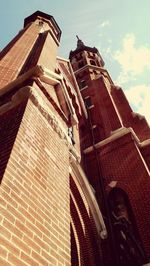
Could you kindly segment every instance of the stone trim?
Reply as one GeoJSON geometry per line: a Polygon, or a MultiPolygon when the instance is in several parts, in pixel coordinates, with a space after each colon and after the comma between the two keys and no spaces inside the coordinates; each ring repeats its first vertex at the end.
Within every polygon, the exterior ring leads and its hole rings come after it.
{"type": "Polygon", "coordinates": [[[88,64],[85,65],[81,68],[75,71],[74,70],[75,75],[79,73],[85,69],[87,68],[91,68],[95,70],[104,70],[104,68],[102,67],[92,65],[88,64]]]}
{"type": "Polygon", "coordinates": [[[71,156],[79,163],[80,163],[81,159],[81,153],[80,155],[76,149],[75,149],[73,145],[70,145],[69,149],[70,155],[71,156]]]}
{"type": "Polygon", "coordinates": [[[111,133],[111,136],[97,143],[93,146],[91,146],[87,148],[83,151],[85,155],[86,154],[87,154],[91,152],[95,149],[97,149],[106,145],[113,141],[114,141],[122,137],[127,134],[131,133],[136,142],[139,143],[139,140],[136,135],[133,129],[131,128],[127,128],[124,127],[120,128],[111,133]]]}
{"type": "Polygon", "coordinates": [[[8,92],[12,90],[17,86],[21,86],[26,80],[33,78],[39,78],[40,80],[41,81],[47,84],[53,85],[60,84],[62,88],[64,96],[65,99],[68,105],[68,109],[69,109],[71,115],[71,119],[72,125],[74,125],[78,123],[78,122],[75,111],[68,94],[67,89],[63,81],[63,76],[56,73],[46,68],[41,65],[36,65],[36,66],[32,68],[25,73],[19,76],[19,77],[8,84],[0,90],[0,96],[1,96],[8,92]]]}
{"type": "Polygon", "coordinates": [[[70,174],[72,174],[73,173],[77,180],[85,196],[89,206],[91,213],[92,216],[95,223],[96,228],[99,236],[100,236],[101,239],[103,239],[107,238],[107,233],[103,218],[100,210],[96,199],[94,194],[92,190],[88,180],[82,168],[79,163],[75,160],[73,156],[70,153],[70,174]]]}
{"type": "Polygon", "coordinates": [[[146,162],[145,161],[145,160],[142,155],[139,148],[139,144],[138,146],[136,142],[135,145],[135,146],[139,155],[140,159],[141,157],[141,162],[143,163],[146,170],[149,176],[150,176],[150,171],[146,162]]]}
{"type": "Polygon", "coordinates": [[[150,145],[150,139],[148,139],[140,143],[139,144],[140,147],[143,148],[150,145]]]}
{"type": "Polygon", "coordinates": [[[69,86],[72,88],[76,95],[77,98],[78,96],[78,100],[80,104],[84,115],[85,115],[86,119],[88,118],[87,111],[85,107],[84,102],[81,95],[78,84],[77,83],[72,67],[69,60],[64,59],[60,57],[57,57],[58,63],[58,67],[61,68],[61,70],[64,74],[66,78],[69,83],[69,86]],[[72,75],[76,88],[76,90],[74,89],[72,85],[63,71],[60,65],[59,64],[59,60],[68,63],[69,69],[72,75]]]}
{"type": "Polygon", "coordinates": [[[71,143],[71,141],[65,129],[62,124],[52,112],[50,108],[48,106],[44,101],[35,88],[30,86],[25,86],[27,87],[23,87],[16,92],[12,97],[11,101],[5,104],[0,107],[0,114],[2,114],[9,110],[13,108],[18,104],[25,100],[29,99],[36,105],[38,109],[48,122],[56,133],[58,134],[61,139],[65,141],[68,147],[70,147],[71,143]]]}

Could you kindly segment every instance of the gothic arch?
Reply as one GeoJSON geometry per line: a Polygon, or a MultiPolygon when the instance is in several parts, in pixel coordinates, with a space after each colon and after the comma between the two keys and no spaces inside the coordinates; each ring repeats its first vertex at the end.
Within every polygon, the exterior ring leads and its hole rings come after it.
{"type": "Polygon", "coordinates": [[[78,265],[79,266],[81,265],[80,254],[80,249],[78,236],[73,222],[71,218],[71,223],[70,227],[71,231],[71,265],[74,266],[78,265]]]}
{"type": "Polygon", "coordinates": [[[106,236],[106,230],[103,221],[102,217],[100,214],[100,210],[95,208],[99,208],[96,202],[96,200],[89,183],[85,178],[83,171],[78,163],[74,161],[74,163],[71,163],[70,180],[70,191],[71,225],[71,242],[73,250],[71,251],[72,259],[72,265],[76,266],[76,262],[78,261],[78,265],[89,266],[93,265],[94,266],[100,266],[102,260],[100,242],[100,238],[106,236]],[[97,221],[94,220],[97,219],[97,221]]]}
{"type": "MultiPolygon", "coordinates": [[[[94,260],[93,256],[91,256],[91,250],[90,241],[88,241],[86,233],[85,234],[86,228],[86,222],[84,218],[83,218],[77,205],[77,203],[75,199],[73,199],[73,194],[71,197],[70,208],[71,206],[71,227],[74,227],[76,232],[76,237],[75,239],[75,234],[71,235],[71,247],[73,250],[76,249],[78,244],[78,261],[79,265],[89,265],[89,266],[93,264],[93,260],[94,260]]],[[[74,256],[71,258],[71,262],[72,266],[76,266],[75,261],[74,262],[75,257],[74,256]]],[[[71,253],[73,253],[72,251],[71,249],[71,253]]],[[[71,232],[74,233],[74,232],[75,231],[71,232]]]]}

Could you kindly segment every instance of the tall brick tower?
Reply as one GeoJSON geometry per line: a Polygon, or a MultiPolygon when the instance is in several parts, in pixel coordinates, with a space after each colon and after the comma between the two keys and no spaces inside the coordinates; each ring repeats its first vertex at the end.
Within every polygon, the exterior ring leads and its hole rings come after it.
{"type": "Polygon", "coordinates": [[[21,266],[32,265],[60,265],[70,265],[74,266],[81,265],[102,265],[101,242],[107,235],[104,222],[93,190],[80,164],[81,157],[79,133],[79,119],[87,120],[88,115],[69,61],[57,57],[57,50],[62,32],[53,17],[42,12],[38,11],[25,19],[24,27],[19,33],[4,49],[0,54],[0,178],[1,182],[0,189],[0,265],[17,265],[21,266]]]}
{"type": "Polygon", "coordinates": [[[94,188],[97,199],[103,208],[103,213],[108,230],[108,238],[103,247],[104,265],[130,265],[134,266],[141,265],[149,265],[150,259],[150,183],[150,129],[144,117],[132,111],[130,106],[121,88],[117,86],[115,86],[108,72],[104,67],[104,63],[102,58],[97,49],[86,46],[77,36],[77,48],[70,52],[70,59],[78,85],[87,109],[88,118],[82,117],[79,122],[82,156],[82,164],[90,182],[94,188]]]}

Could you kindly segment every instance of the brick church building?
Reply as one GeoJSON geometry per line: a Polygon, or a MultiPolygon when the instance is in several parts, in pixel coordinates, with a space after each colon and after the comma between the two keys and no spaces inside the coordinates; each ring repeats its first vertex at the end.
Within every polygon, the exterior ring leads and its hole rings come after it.
{"type": "Polygon", "coordinates": [[[53,17],[42,12],[38,11],[25,19],[23,28],[18,34],[0,53],[0,208],[0,265],[37,266],[49,265],[96,266],[135,266],[150,265],[150,129],[144,117],[134,112],[131,108],[121,88],[115,85],[104,66],[104,62],[98,50],[87,46],[77,37],[77,48],[70,52],[69,60],[57,56],[61,33],[60,29],[53,17]]]}

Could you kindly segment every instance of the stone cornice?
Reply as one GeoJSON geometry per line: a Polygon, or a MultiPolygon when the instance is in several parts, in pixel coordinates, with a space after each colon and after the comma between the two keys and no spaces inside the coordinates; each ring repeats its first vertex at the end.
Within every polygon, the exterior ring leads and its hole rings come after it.
{"type": "Polygon", "coordinates": [[[37,107],[40,112],[43,116],[48,122],[49,124],[53,129],[59,136],[61,139],[65,141],[66,145],[70,148],[72,144],[70,138],[68,137],[67,126],[66,129],[65,129],[62,123],[53,113],[50,108],[45,102],[44,100],[34,87],[28,86],[24,87],[23,87],[20,89],[14,94],[9,102],[5,104],[0,107],[0,115],[1,115],[7,111],[10,110],[20,103],[26,100],[30,99],[37,107]]]}
{"type": "Polygon", "coordinates": [[[107,71],[102,67],[96,66],[88,64],[85,65],[81,68],[75,71],[74,72],[75,75],[79,73],[88,68],[92,68],[90,69],[105,71],[103,70],[107,71]]]}
{"type": "Polygon", "coordinates": [[[140,143],[139,142],[139,146],[142,148],[146,148],[144,147],[150,146],[150,139],[148,139],[140,143]]]}
{"type": "Polygon", "coordinates": [[[87,148],[83,151],[85,155],[86,154],[87,154],[93,151],[95,150],[93,149],[98,149],[105,146],[106,145],[124,136],[128,134],[132,134],[133,138],[139,146],[139,140],[134,131],[132,128],[128,128],[122,127],[120,128],[119,129],[114,131],[115,132],[112,132],[111,136],[97,143],[93,146],[91,146],[87,148]]]}
{"type": "Polygon", "coordinates": [[[62,88],[63,94],[68,106],[68,107],[71,117],[72,124],[76,124],[78,123],[74,108],[73,107],[67,91],[67,89],[65,85],[63,80],[63,76],[56,73],[48,69],[41,65],[36,65],[36,66],[32,68],[25,73],[21,75],[16,79],[11,82],[1,89],[0,90],[0,96],[2,96],[7,93],[14,89],[16,87],[21,87],[22,84],[26,81],[33,78],[39,78],[41,82],[54,86],[58,84],[60,84],[62,88]]]}

